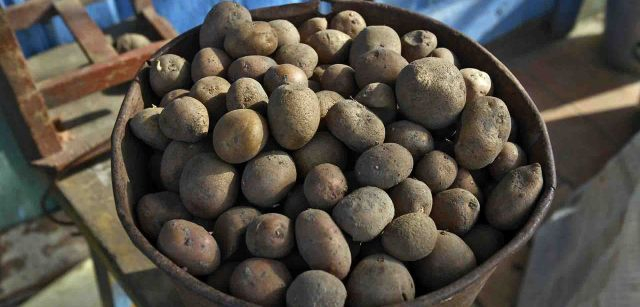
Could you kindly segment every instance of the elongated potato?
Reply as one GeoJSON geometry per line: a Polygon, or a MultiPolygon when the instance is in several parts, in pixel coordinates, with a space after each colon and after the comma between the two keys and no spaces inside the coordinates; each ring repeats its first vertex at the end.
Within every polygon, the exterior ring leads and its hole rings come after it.
{"type": "Polygon", "coordinates": [[[276,32],[269,23],[262,21],[254,21],[241,24],[235,27],[231,28],[225,37],[224,42],[224,50],[233,58],[238,58],[251,55],[258,55],[267,56],[272,54],[278,48],[278,37],[276,32]]]}
{"type": "Polygon", "coordinates": [[[433,251],[426,257],[414,263],[413,272],[420,284],[429,290],[435,290],[447,285],[461,277],[476,267],[476,260],[472,250],[467,246],[463,240],[454,234],[446,231],[440,231],[433,251]]]}
{"type": "Polygon", "coordinates": [[[404,214],[393,220],[387,227],[382,235],[381,241],[385,251],[391,255],[402,261],[415,261],[423,258],[430,254],[434,247],[438,236],[436,225],[430,217],[425,214],[420,212],[404,214]]]}
{"type": "Polygon", "coordinates": [[[381,306],[404,303],[404,302],[413,300],[415,296],[415,287],[413,279],[411,275],[403,263],[392,257],[385,254],[375,254],[365,258],[357,264],[350,276],[347,284],[348,298],[348,305],[356,307],[381,306]]]}
{"type": "Polygon", "coordinates": [[[158,250],[174,262],[175,264],[184,269],[189,273],[196,276],[209,274],[216,270],[219,265],[221,260],[219,248],[214,238],[202,227],[194,223],[185,220],[177,219],[168,221],[164,224],[158,237],[158,250]]]}
{"type": "Polygon", "coordinates": [[[388,189],[396,185],[407,178],[411,173],[413,169],[413,159],[409,151],[400,145],[393,143],[384,143],[373,147],[362,153],[356,162],[355,169],[358,180],[363,185],[378,187],[382,189],[388,189]]]}
{"type": "Polygon", "coordinates": [[[254,208],[246,206],[237,206],[226,211],[217,218],[213,228],[213,235],[219,245],[221,251],[222,259],[240,259],[244,256],[246,257],[248,253],[245,242],[245,235],[248,225],[262,213],[254,208]]]}
{"type": "Polygon", "coordinates": [[[391,189],[389,194],[393,202],[395,209],[395,216],[398,217],[405,214],[417,212],[422,213],[429,217],[430,211],[431,213],[433,203],[431,189],[423,182],[413,178],[408,178],[403,181],[391,189]]]}
{"type": "Polygon", "coordinates": [[[156,240],[160,232],[163,225],[169,220],[178,219],[190,220],[192,216],[183,206],[179,195],[175,193],[167,191],[148,194],[141,198],[136,206],[136,212],[141,231],[152,241],[156,240]]]}
{"type": "Polygon", "coordinates": [[[384,190],[371,186],[357,189],[346,196],[335,206],[332,212],[332,216],[338,226],[352,237],[353,241],[364,242],[372,240],[379,235],[394,217],[394,207],[391,199],[384,190]]]}
{"type": "Polygon", "coordinates": [[[233,82],[241,78],[252,78],[262,83],[264,75],[270,67],[277,65],[276,61],[269,57],[257,55],[249,55],[237,59],[231,63],[228,69],[228,76],[229,82],[233,82]]]}
{"type": "Polygon", "coordinates": [[[134,135],[148,145],[157,150],[165,150],[171,140],[164,135],[159,126],[159,118],[163,108],[154,107],[150,108],[147,108],[140,111],[130,120],[129,125],[134,135]]]}
{"type": "Polygon", "coordinates": [[[287,289],[292,280],[291,275],[284,264],[276,260],[260,258],[250,258],[240,263],[231,275],[230,284],[230,293],[234,296],[247,301],[263,306],[283,306],[285,302],[285,298],[287,289]]]}
{"type": "Polygon", "coordinates": [[[295,236],[299,252],[312,269],[322,270],[331,273],[341,280],[348,275],[352,262],[350,249],[344,236],[338,227],[327,213],[321,210],[315,209],[308,209],[299,214],[296,220],[295,227],[295,236]]]}
{"type": "Polygon", "coordinates": [[[477,220],[480,210],[480,204],[473,194],[466,190],[458,188],[453,188],[437,193],[433,200],[433,207],[430,215],[433,219],[438,229],[445,230],[459,235],[463,235],[471,229],[477,220]]]}
{"type": "Polygon", "coordinates": [[[191,143],[176,141],[172,141],[167,147],[163,153],[160,168],[160,177],[164,187],[168,190],[178,192],[179,190],[180,177],[185,166],[191,158],[200,153],[211,151],[212,147],[210,142],[203,141],[195,143],[191,143]]]}
{"type": "Polygon", "coordinates": [[[319,270],[310,270],[298,275],[291,284],[287,292],[286,298],[287,306],[294,307],[317,306],[336,307],[340,307],[344,306],[346,300],[347,294],[346,288],[340,280],[334,276],[326,272],[319,270]]]}
{"type": "Polygon", "coordinates": [[[325,118],[327,126],[332,134],[352,150],[359,152],[363,152],[369,148],[383,143],[385,134],[384,125],[378,117],[357,101],[345,99],[336,103],[329,111],[325,118]]]}
{"type": "Polygon", "coordinates": [[[409,63],[400,54],[392,50],[385,48],[376,48],[359,56],[352,65],[355,70],[355,79],[359,87],[363,87],[368,84],[378,82],[387,84],[393,86],[400,72],[409,63]]]}
{"type": "Polygon", "coordinates": [[[284,85],[276,89],[270,97],[268,107],[268,117],[272,134],[276,141],[283,147],[290,150],[296,150],[308,143],[315,134],[318,128],[320,120],[320,109],[318,99],[314,92],[305,86],[295,85],[284,85]]]}
{"type": "Polygon", "coordinates": [[[284,198],[288,192],[294,186],[297,177],[295,165],[291,157],[286,152],[274,150],[275,151],[264,151],[246,164],[242,176],[241,188],[244,195],[251,203],[257,206],[265,208],[272,207],[284,198]]]}

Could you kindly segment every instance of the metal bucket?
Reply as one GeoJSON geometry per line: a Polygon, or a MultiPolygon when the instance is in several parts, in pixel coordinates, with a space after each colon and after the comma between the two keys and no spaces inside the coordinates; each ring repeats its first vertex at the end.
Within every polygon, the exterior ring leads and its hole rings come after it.
{"type": "MultiPolygon", "coordinates": [[[[333,11],[337,12],[348,9],[356,11],[363,15],[369,25],[383,24],[392,27],[401,35],[414,29],[426,29],[437,35],[439,44],[451,49],[461,60],[464,66],[477,68],[490,74],[495,87],[494,95],[504,100],[519,126],[519,139],[531,162],[541,163],[544,177],[544,188],[528,221],[519,231],[513,232],[510,241],[499,251],[472,271],[448,286],[419,297],[404,305],[409,306],[470,306],[497,265],[527,242],[541,222],[550,205],[556,186],[555,169],[551,145],[545,125],[535,105],[524,89],[509,70],[483,47],[460,33],[435,20],[412,12],[387,5],[360,1],[342,1],[333,3],[333,11]]],[[[152,92],[148,83],[148,67],[143,67],[132,84],[125,98],[116,122],[112,137],[112,177],[117,211],[123,225],[134,244],[162,270],[173,279],[180,295],[186,306],[255,306],[210,287],[203,282],[182,270],[157,250],[140,231],[134,217],[134,207],[138,200],[152,188],[146,165],[152,151],[134,136],[127,126],[128,120],[145,107],[158,103],[159,99],[152,92]]],[[[318,1],[256,10],[252,11],[255,20],[288,19],[296,25],[311,17],[318,16],[318,1]]],[[[198,27],[177,37],[159,50],[151,59],[166,53],[173,53],[191,59],[198,50],[198,27]]]]}

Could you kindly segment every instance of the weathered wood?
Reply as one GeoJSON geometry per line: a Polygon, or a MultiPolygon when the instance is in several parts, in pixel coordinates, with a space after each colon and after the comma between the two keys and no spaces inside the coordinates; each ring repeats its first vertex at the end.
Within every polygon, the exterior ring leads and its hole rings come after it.
{"type": "Polygon", "coordinates": [[[107,267],[104,265],[95,252],[91,251],[92,258],[94,267],[95,275],[97,285],[102,307],[115,307],[113,293],[110,281],[107,267]]]}
{"type": "MultiPolygon", "coordinates": [[[[36,23],[45,22],[56,14],[53,4],[53,0],[30,0],[23,3],[12,5],[6,8],[6,11],[10,26],[15,30],[22,30],[28,28],[36,23]]],[[[79,0],[84,5],[89,4],[96,1],[94,0],[79,0]]]]}
{"type": "Polygon", "coordinates": [[[143,8],[141,12],[142,15],[149,24],[154,28],[161,38],[167,40],[172,39],[177,36],[177,32],[175,30],[167,20],[158,14],[153,6],[148,6],[143,8]]]}

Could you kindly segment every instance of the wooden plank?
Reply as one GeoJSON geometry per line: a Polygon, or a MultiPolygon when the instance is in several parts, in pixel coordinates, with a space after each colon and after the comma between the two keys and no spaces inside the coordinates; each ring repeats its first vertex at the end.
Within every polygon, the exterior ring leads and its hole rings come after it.
{"type": "Polygon", "coordinates": [[[116,57],[117,53],[109,43],[106,37],[99,27],[90,17],[82,4],[79,0],[55,0],[53,3],[56,10],[61,16],[68,27],[89,59],[94,63],[101,63],[116,57]]]}
{"type": "MultiPolygon", "coordinates": [[[[56,14],[53,4],[53,0],[30,0],[23,3],[12,5],[6,8],[6,11],[10,26],[15,30],[22,30],[28,28],[36,23],[45,22],[56,14]]],[[[81,3],[85,5],[93,2],[96,0],[80,0],[81,3]]]]}
{"type": "Polygon", "coordinates": [[[98,288],[100,298],[102,307],[115,307],[113,293],[107,267],[103,264],[101,260],[96,254],[96,252],[92,251],[91,252],[92,259],[93,261],[96,281],[98,288]]]}
{"type": "Polygon", "coordinates": [[[159,15],[157,13],[153,6],[148,6],[141,10],[142,15],[149,24],[155,29],[162,39],[170,40],[177,36],[177,33],[170,23],[166,19],[159,15]]]}

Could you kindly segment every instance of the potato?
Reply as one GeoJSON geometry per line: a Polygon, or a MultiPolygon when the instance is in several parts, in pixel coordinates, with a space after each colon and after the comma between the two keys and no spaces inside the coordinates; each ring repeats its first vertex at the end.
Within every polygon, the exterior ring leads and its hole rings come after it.
{"type": "Polygon", "coordinates": [[[195,143],[190,143],[178,141],[172,141],[163,152],[160,167],[160,177],[164,187],[168,190],[178,192],[180,179],[184,167],[190,159],[198,154],[206,152],[211,152],[212,148],[211,143],[206,141],[202,141],[195,143]]]}
{"type": "Polygon", "coordinates": [[[191,83],[190,70],[191,72],[190,64],[186,59],[174,54],[165,54],[150,62],[150,69],[149,78],[151,87],[155,94],[161,97],[172,90],[189,87],[191,83]]]}
{"type": "Polygon", "coordinates": [[[147,46],[151,43],[149,39],[145,36],[141,34],[135,33],[126,33],[119,36],[116,41],[116,49],[118,53],[123,53],[147,46]]]}
{"type": "Polygon", "coordinates": [[[225,36],[230,29],[236,27],[242,23],[251,22],[252,20],[250,13],[244,6],[235,2],[229,2],[223,1],[214,6],[207,15],[200,29],[199,36],[200,47],[203,48],[208,47],[223,48],[225,36]]]}
{"type": "Polygon", "coordinates": [[[231,83],[241,78],[252,78],[262,83],[264,75],[269,68],[278,64],[274,60],[266,56],[254,55],[242,57],[232,62],[228,69],[228,78],[231,83]]]}
{"type": "Polygon", "coordinates": [[[445,153],[437,150],[435,150],[428,153],[419,161],[415,167],[415,174],[416,178],[426,183],[433,192],[440,192],[450,187],[453,183],[457,175],[458,167],[455,160],[445,153]]]}
{"type": "Polygon", "coordinates": [[[429,290],[435,290],[443,287],[455,281],[476,267],[476,260],[472,250],[466,245],[464,241],[454,234],[446,231],[441,230],[436,241],[436,244],[432,252],[426,257],[418,261],[414,262],[414,276],[416,276],[420,284],[429,290]]]}
{"type": "Polygon", "coordinates": [[[415,287],[413,279],[406,267],[401,262],[394,258],[385,254],[375,254],[365,258],[357,264],[351,274],[347,283],[348,305],[353,307],[380,306],[394,304],[398,304],[415,299],[415,287]]]}
{"type": "Polygon", "coordinates": [[[318,63],[318,55],[312,47],[306,44],[300,43],[293,43],[295,44],[290,44],[279,47],[275,55],[275,60],[280,64],[291,64],[296,66],[303,70],[308,78],[312,76],[315,68],[318,63]]]}
{"type": "Polygon", "coordinates": [[[322,270],[330,273],[340,279],[346,277],[349,272],[352,261],[351,254],[348,244],[344,236],[329,214],[321,210],[315,209],[307,209],[298,215],[295,224],[295,235],[296,241],[300,254],[311,269],[318,270],[322,270]]]}
{"type": "Polygon", "coordinates": [[[325,118],[326,124],[332,134],[352,150],[358,152],[363,152],[369,148],[383,143],[385,134],[384,125],[378,117],[357,101],[345,99],[336,103],[329,111],[325,118]]]}
{"type": "Polygon", "coordinates": [[[453,188],[437,193],[434,197],[432,210],[430,216],[434,221],[438,229],[446,230],[460,236],[463,235],[471,229],[477,220],[480,210],[480,204],[473,194],[466,190],[458,188],[453,188]]]}
{"type": "Polygon", "coordinates": [[[272,207],[284,198],[295,183],[297,178],[295,165],[291,157],[286,153],[282,151],[264,151],[246,164],[242,176],[241,188],[244,195],[248,201],[257,206],[265,208],[272,207]]]}
{"type": "Polygon", "coordinates": [[[401,54],[386,48],[380,47],[371,50],[363,54],[356,59],[353,65],[355,72],[355,78],[359,87],[363,87],[368,84],[379,82],[393,86],[400,72],[409,63],[400,55],[401,54]]]}
{"type": "Polygon", "coordinates": [[[322,88],[326,90],[334,91],[345,97],[348,97],[353,95],[357,92],[358,88],[355,81],[355,71],[350,67],[346,65],[342,64],[335,64],[328,67],[323,74],[321,81],[322,88]]]}
{"type": "Polygon", "coordinates": [[[219,245],[221,251],[222,259],[240,259],[244,256],[248,256],[248,251],[245,242],[245,235],[247,228],[261,213],[254,208],[246,206],[237,206],[231,208],[223,213],[217,218],[213,227],[213,235],[219,245]]]}
{"type": "Polygon", "coordinates": [[[368,26],[359,33],[353,40],[353,42],[349,52],[349,63],[353,66],[360,56],[374,49],[381,47],[386,48],[399,54],[401,53],[401,43],[400,38],[394,29],[383,25],[378,25],[374,26],[368,26]]]}
{"type": "Polygon", "coordinates": [[[149,159],[147,164],[147,168],[150,175],[151,181],[153,185],[157,190],[161,190],[165,189],[161,179],[160,173],[162,156],[163,152],[159,151],[154,151],[154,152],[149,159]]]}
{"type": "Polygon", "coordinates": [[[194,82],[196,82],[201,79],[208,76],[215,76],[226,77],[226,70],[231,63],[231,59],[223,50],[215,48],[206,47],[197,52],[191,64],[191,77],[194,82]]]}
{"type": "Polygon", "coordinates": [[[489,75],[485,72],[472,68],[465,68],[460,70],[465,82],[467,96],[466,101],[469,102],[479,97],[484,96],[490,95],[493,91],[492,87],[492,83],[489,75]]]}
{"type": "Polygon", "coordinates": [[[416,161],[423,157],[428,152],[432,151],[434,148],[434,140],[430,132],[422,126],[406,120],[403,120],[394,122],[386,127],[385,138],[385,142],[392,143],[396,143],[402,146],[408,150],[416,161]]]}
{"type": "Polygon", "coordinates": [[[413,178],[407,178],[391,189],[389,195],[393,202],[395,210],[395,216],[398,217],[405,214],[412,213],[422,213],[429,217],[430,211],[431,213],[433,203],[431,189],[423,182],[413,178]]]}
{"type": "Polygon", "coordinates": [[[159,126],[163,134],[169,138],[175,140],[194,143],[205,137],[209,129],[209,116],[206,107],[199,101],[191,97],[186,96],[173,100],[167,107],[163,109],[159,116],[158,121],[159,126]]]}
{"type": "Polygon", "coordinates": [[[283,203],[283,214],[292,220],[295,220],[299,214],[309,208],[310,208],[309,204],[304,194],[304,188],[302,184],[298,184],[293,188],[291,189],[283,203]]]}
{"type": "Polygon", "coordinates": [[[509,172],[503,177],[492,191],[488,198],[485,211],[485,216],[490,225],[500,230],[514,230],[524,224],[530,213],[533,209],[537,198],[542,190],[543,184],[543,180],[541,166],[537,163],[532,164],[519,167],[509,172]]]}
{"type": "Polygon", "coordinates": [[[254,111],[249,109],[240,109],[231,111],[223,115],[217,123],[213,131],[213,144],[216,154],[223,160],[228,163],[236,164],[245,162],[256,156],[265,147],[269,134],[269,129],[266,121],[261,115],[254,111]]]}
{"type": "Polygon", "coordinates": [[[319,31],[311,35],[306,42],[310,46],[315,50],[318,55],[319,63],[324,64],[341,63],[345,62],[349,54],[349,50],[351,45],[351,36],[337,30],[329,29],[319,31]]]}
{"type": "Polygon", "coordinates": [[[402,55],[408,62],[412,62],[419,59],[429,56],[434,49],[436,48],[438,43],[437,38],[433,33],[425,30],[414,30],[403,35],[401,39],[401,47],[402,55]]]}
{"type": "Polygon", "coordinates": [[[307,77],[304,71],[296,66],[289,64],[281,64],[279,65],[273,66],[265,73],[264,80],[264,84],[266,88],[267,92],[272,93],[278,86],[286,84],[296,85],[300,85],[306,87],[308,86],[308,82],[307,77]]]}
{"type": "Polygon", "coordinates": [[[300,148],[309,142],[316,132],[318,128],[320,119],[320,110],[317,97],[313,91],[302,85],[284,85],[276,89],[270,97],[268,107],[268,117],[272,134],[279,145],[289,150],[295,150],[300,148]]]}
{"type": "Polygon", "coordinates": [[[355,100],[361,103],[378,116],[382,122],[386,125],[394,121],[397,113],[397,106],[394,92],[390,86],[384,83],[376,83],[378,82],[368,84],[361,89],[356,96],[355,100]]]}
{"type": "Polygon", "coordinates": [[[348,189],[346,179],[340,168],[332,164],[324,163],[316,166],[309,172],[304,181],[304,194],[311,208],[315,208],[319,209],[328,210],[334,207],[346,194],[348,189]]]}
{"type": "Polygon", "coordinates": [[[527,159],[526,155],[524,151],[521,147],[514,143],[510,142],[506,142],[502,149],[496,158],[488,167],[489,172],[494,179],[500,180],[505,174],[514,169],[521,166],[527,164],[527,159]]]}
{"type": "Polygon", "coordinates": [[[226,96],[226,106],[228,111],[239,109],[251,109],[262,114],[266,114],[268,100],[268,96],[260,83],[254,79],[250,78],[240,78],[231,84],[226,96]]]}
{"type": "Polygon", "coordinates": [[[308,85],[309,89],[310,89],[316,93],[320,91],[322,91],[322,86],[320,82],[313,80],[309,80],[307,81],[308,85]]]}
{"type": "Polygon", "coordinates": [[[438,129],[446,127],[454,123],[465,106],[466,96],[466,89],[463,77],[456,67],[441,59],[428,57],[413,62],[405,67],[398,76],[395,87],[396,96],[400,112],[410,120],[420,124],[428,129],[438,129]]]}
{"type": "Polygon", "coordinates": [[[248,226],[246,231],[245,240],[248,248],[253,256],[267,258],[280,258],[289,254],[292,250],[294,246],[294,226],[292,221],[287,217],[281,214],[275,213],[268,213],[256,217],[248,226]]]}
{"type": "Polygon", "coordinates": [[[402,215],[392,221],[387,227],[382,235],[381,241],[385,251],[392,256],[402,261],[416,261],[425,257],[433,251],[438,235],[438,231],[434,222],[430,217],[421,212],[415,212],[402,215]]]}
{"type": "Polygon", "coordinates": [[[273,20],[268,22],[270,26],[275,30],[278,41],[278,48],[288,44],[296,44],[300,42],[300,35],[296,27],[290,22],[286,20],[282,19],[273,20]]]}
{"type": "Polygon", "coordinates": [[[219,268],[206,278],[206,282],[208,285],[224,293],[229,293],[229,289],[230,279],[233,272],[240,262],[228,262],[221,264],[219,268]]]}
{"type": "Polygon", "coordinates": [[[250,258],[240,263],[236,268],[231,276],[230,283],[230,291],[232,295],[241,299],[263,306],[283,306],[285,302],[286,291],[292,279],[291,275],[284,264],[276,260],[260,258],[250,258]]]}
{"type": "Polygon", "coordinates": [[[179,182],[181,199],[188,211],[195,216],[212,219],[215,218],[234,204],[238,193],[239,175],[233,166],[225,163],[218,159],[211,153],[200,153],[189,160],[183,169],[179,182]]]}
{"type": "Polygon", "coordinates": [[[458,59],[449,49],[441,47],[433,50],[429,56],[432,57],[440,58],[457,67],[461,66],[458,59]]]}
{"type": "Polygon", "coordinates": [[[322,77],[322,76],[328,67],[332,65],[330,64],[323,64],[315,67],[312,74],[311,79],[320,82],[322,77]]]}
{"type": "Polygon", "coordinates": [[[293,155],[299,175],[305,177],[309,171],[316,166],[325,163],[330,163],[342,169],[346,169],[348,160],[348,150],[341,142],[328,132],[320,131],[303,147],[293,153],[293,155]]]}
{"type": "Polygon", "coordinates": [[[394,216],[394,207],[392,201],[383,189],[368,186],[355,190],[342,199],[334,208],[332,212],[333,219],[340,228],[351,236],[354,241],[363,242],[369,241],[377,237],[392,220],[394,216]]]}
{"type": "Polygon", "coordinates": [[[345,99],[340,94],[334,91],[324,90],[315,93],[318,99],[320,108],[320,114],[321,118],[320,127],[326,126],[325,117],[329,110],[333,105],[339,101],[345,99]]]}
{"type": "Polygon", "coordinates": [[[451,189],[456,188],[460,188],[465,190],[469,192],[474,195],[478,202],[482,204],[484,201],[484,196],[482,191],[469,171],[461,167],[458,170],[456,177],[453,183],[450,187],[451,189]]]}
{"type": "Polygon", "coordinates": [[[150,108],[142,109],[131,119],[129,123],[131,130],[135,136],[146,144],[157,150],[164,150],[167,146],[172,141],[163,134],[159,126],[159,117],[164,108],[152,107],[150,108]]]}
{"type": "Polygon", "coordinates": [[[268,56],[275,52],[278,46],[278,37],[276,32],[268,22],[260,21],[254,21],[241,24],[229,29],[229,30],[224,39],[224,50],[233,58],[238,58],[251,55],[257,55],[268,56]]]}
{"type": "Polygon", "coordinates": [[[328,25],[328,21],[323,17],[314,17],[304,22],[298,29],[300,36],[300,42],[306,43],[309,38],[314,34],[319,31],[326,30],[328,25]]]}
{"type": "Polygon", "coordinates": [[[169,258],[178,266],[182,268],[189,273],[196,276],[209,274],[215,271],[221,263],[220,251],[215,240],[203,227],[188,221],[180,219],[175,219],[167,222],[163,225],[158,237],[157,246],[159,251],[169,258]]]}
{"type": "Polygon", "coordinates": [[[362,153],[356,162],[355,169],[358,180],[363,185],[378,187],[382,189],[388,189],[396,185],[406,179],[411,173],[413,169],[413,159],[409,151],[400,145],[393,143],[386,143],[374,146],[362,153]]]}
{"type": "Polygon", "coordinates": [[[166,107],[170,102],[177,98],[183,97],[189,95],[189,90],[183,89],[177,89],[169,92],[163,96],[160,102],[159,107],[162,108],[166,107]]]}
{"type": "Polygon", "coordinates": [[[164,191],[163,192],[151,193],[144,196],[139,200],[136,206],[136,213],[141,230],[147,237],[150,241],[155,242],[164,223],[170,220],[179,219],[190,220],[193,216],[185,209],[180,200],[180,196],[174,192],[164,191]]]}
{"type": "Polygon", "coordinates": [[[207,110],[209,117],[211,127],[227,112],[226,105],[226,95],[230,87],[230,83],[223,78],[216,76],[210,76],[198,80],[192,87],[189,95],[203,103],[207,110]]]}
{"type": "Polygon", "coordinates": [[[317,306],[336,307],[340,307],[344,306],[346,300],[347,294],[346,288],[340,280],[334,276],[326,272],[319,270],[311,270],[298,275],[293,281],[287,291],[286,298],[287,306],[294,307],[317,306]]]}
{"type": "Polygon", "coordinates": [[[366,27],[366,23],[363,17],[358,13],[352,10],[346,10],[338,13],[332,18],[329,27],[347,34],[352,38],[354,38],[366,27]]]}
{"type": "Polygon", "coordinates": [[[455,154],[457,162],[462,166],[468,169],[473,170],[482,168],[493,162],[500,153],[508,138],[510,131],[510,116],[506,104],[498,98],[492,97],[480,97],[468,103],[463,112],[460,122],[460,127],[457,140],[455,144],[455,154]]]}
{"type": "Polygon", "coordinates": [[[476,224],[470,231],[466,233],[463,239],[465,242],[471,249],[476,257],[477,262],[481,263],[487,260],[494,254],[504,245],[505,241],[503,233],[485,224],[476,224]]]}

